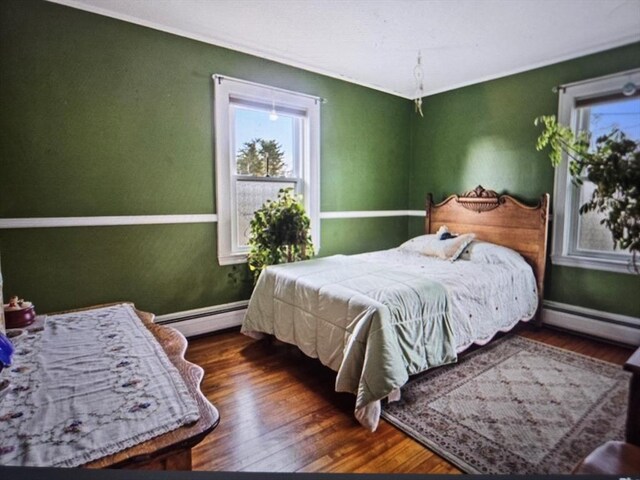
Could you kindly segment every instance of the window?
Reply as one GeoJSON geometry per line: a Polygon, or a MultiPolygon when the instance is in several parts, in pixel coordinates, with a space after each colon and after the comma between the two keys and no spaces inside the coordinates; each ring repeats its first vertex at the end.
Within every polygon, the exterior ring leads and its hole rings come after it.
{"type": "Polygon", "coordinates": [[[311,219],[311,228],[314,245],[319,251],[319,115],[320,98],[279,89],[214,74],[215,92],[216,182],[216,195],[218,222],[218,258],[221,265],[246,262],[250,222],[254,213],[267,199],[275,199],[279,190],[283,188],[292,188],[303,197],[305,207],[311,219]]]}
{"type": "MultiPolygon", "coordinates": [[[[631,256],[627,250],[613,249],[613,241],[610,233],[600,222],[602,215],[594,212],[579,215],[579,207],[589,200],[595,185],[585,180],[582,186],[573,185],[569,174],[567,161],[565,157],[556,172],[554,202],[554,220],[552,254],[553,263],[561,265],[630,273],[628,266],[631,256]]],[[[559,122],[569,126],[575,131],[587,131],[591,133],[592,145],[598,137],[617,128],[636,141],[640,140],[640,91],[631,87],[640,85],[640,70],[631,71],[568,85],[562,88],[559,100],[559,122]]]]}

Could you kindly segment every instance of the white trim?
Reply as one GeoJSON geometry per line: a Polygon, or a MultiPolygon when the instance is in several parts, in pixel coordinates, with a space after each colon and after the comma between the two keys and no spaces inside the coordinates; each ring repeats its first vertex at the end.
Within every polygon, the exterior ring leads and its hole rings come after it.
{"type": "MultiPolygon", "coordinates": [[[[340,80],[413,101],[417,97],[413,94],[408,95],[370,83],[359,81],[348,76],[335,73],[321,68],[311,67],[303,62],[265,52],[259,49],[244,46],[208,35],[198,35],[179,29],[100,7],[86,4],[73,0],[47,0],[47,1],[90,12],[117,19],[172,34],[213,45],[231,49],[235,51],[259,57],[279,63],[340,80]]],[[[640,40],[640,34],[635,34],[587,48],[540,62],[536,62],[464,82],[458,83],[437,89],[427,90],[423,93],[425,97],[497,79],[600,52],[634,43],[640,40]]]]}
{"type": "Polygon", "coordinates": [[[223,266],[238,264],[241,264],[247,262],[248,251],[243,253],[238,253],[223,255],[218,254],[218,260],[220,265],[223,266]]]}
{"type": "Polygon", "coordinates": [[[210,333],[232,327],[240,326],[244,318],[248,301],[239,301],[225,304],[157,316],[155,319],[155,323],[168,325],[178,330],[186,337],[210,333]]]}
{"type": "Polygon", "coordinates": [[[320,219],[360,218],[383,217],[419,216],[426,217],[426,211],[396,210],[392,210],[380,211],[372,210],[370,211],[338,211],[320,212],[320,219]]]}
{"type": "MultiPolygon", "coordinates": [[[[181,215],[140,215],[118,216],[58,217],[0,218],[0,229],[43,228],[76,227],[111,226],[170,224],[203,223],[216,223],[219,217],[215,214],[183,214],[181,215]]],[[[381,217],[391,217],[408,216],[423,217],[427,214],[422,210],[387,210],[383,211],[344,211],[322,212],[318,215],[320,219],[360,218],[381,217]]],[[[238,259],[243,256],[246,260],[246,255],[237,255],[238,259]]]]}
{"type": "Polygon", "coordinates": [[[640,318],[612,313],[551,301],[545,299],[542,318],[543,323],[610,340],[631,345],[640,345],[640,318]]]}
{"type": "Polygon", "coordinates": [[[261,89],[268,88],[272,92],[278,92],[283,93],[287,95],[293,95],[298,96],[307,97],[315,101],[318,101],[322,103],[326,103],[326,99],[323,98],[316,95],[308,94],[301,92],[285,89],[277,87],[268,86],[255,82],[230,76],[219,74],[214,74],[213,77],[214,79],[227,80],[244,84],[261,89]]]}
{"type": "Polygon", "coordinates": [[[408,212],[407,210],[407,215],[410,216],[422,217],[426,217],[426,210],[409,210],[408,212]]]}
{"type": "Polygon", "coordinates": [[[320,251],[320,105],[323,99],[304,93],[298,93],[216,74],[212,76],[214,84],[214,107],[216,194],[216,203],[218,211],[218,248],[217,255],[220,266],[245,262],[247,250],[238,245],[235,239],[235,224],[236,206],[235,183],[232,173],[231,161],[232,157],[233,111],[230,107],[235,97],[251,101],[269,101],[278,106],[294,107],[305,113],[301,118],[301,145],[302,153],[299,164],[296,168],[305,209],[311,219],[311,235],[316,253],[320,251]]]}
{"type": "MultiPolygon", "coordinates": [[[[579,332],[630,345],[640,345],[640,318],[617,314],[551,301],[545,299],[543,311],[543,323],[579,332]]],[[[203,334],[241,325],[245,314],[248,301],[240,301],[231,303],[157,316],[155,322],[161,324],[166,324],[180,331],[186,337],[203,334]]]]}
{"type": "Polygon", "coordinates": [[[6,218],[0,219],[0,229],[41,228],[76,227],[105,226],[138,225],[165,224],[202,223],[210,223],[217,222],[217,215],[213,214],[187,214],[183,215],[146,215],[124,216],[103,216],[81,217],[51,217],[29,218],[6,218]]]}
{"type": "Polygon", "coordinates": [[[635,274],[635,273],[629,261],[625,259],[620,260],[608,259],[604,259],[593,257],[583,257],[576,255],[559,255],[551,254],[552,264],[569,267],[589,269],[596,270],[619,273],[635,274]]]}
{"type": "Polygon", "coordinates": [[[200,316],[208,314],[212,315],[218,313],[234,309],[245,308],[248,306],[248,300],[239,301],[233,302],[184,311],[182,311],[166,314],[156,316],[154,320],[155,323],[163,323],[179,321],[185,318],[196,316],[200,316]]]}
{"type": "MultiPolygon", "coordinates": [[[[637,68],[626,70],[585,80],[581,80],[559,85],[554,88],[559,89],[563,89],[572,88],[577,86],[586,85],[592,83],[598,83],[609,80],[614,79],[618,79],[618,77],[627,75],[631,75],[638,72],[637,68]]],[[[615,84],[617,85],[617,81],[615,84]]]]}

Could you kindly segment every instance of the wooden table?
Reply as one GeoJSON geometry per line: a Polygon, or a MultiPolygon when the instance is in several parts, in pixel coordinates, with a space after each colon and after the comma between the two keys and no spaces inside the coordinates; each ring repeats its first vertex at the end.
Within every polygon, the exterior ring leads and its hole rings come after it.
{"type": "MultiPolygon", "coordinates": [[[[181,333],[170,327],[154,324],[154,314],[135,310],[139,318],[160,344],[173,364],[181,374],[189,391],[198,404],[200,418],[196,423],[184,426],[119,452],[88,463],[82,466],[89,468],[163,469],[172,470],[191,470],[191,449],[219,424],[219,414],[217,410],[200,391],[200,385],[204,372],[202,368],[185,360],[184,356],[187,346],[187,341],[181,333]]],[[[114,304],[106,304],[59,313],[76,312],[109,306],[114,304]]]]}

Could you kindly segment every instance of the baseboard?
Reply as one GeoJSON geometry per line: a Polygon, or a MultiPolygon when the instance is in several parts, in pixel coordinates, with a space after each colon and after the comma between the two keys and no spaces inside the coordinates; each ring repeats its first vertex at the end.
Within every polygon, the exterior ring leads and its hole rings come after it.
{"type": "Polygon", "coordinates": [[[157,316],[155,322],[159,324],[169,325],[179,331],[186,337],[201,335],[241,325],[243,320],[248,303],[248,301],[241,301],[231,303],[157,316]]]}
{"type": "MultiPolygon", "coordinates": [[[[617,342],[636,346],[640,346],[640,318],[610,313],[552,301],[545,301],[543,309],[543,323],[573,331],[617,342]]],[[[241,301],[231,303],[157,316],[155,323],[170,325],[178,330],[186,337],[201,335],[241,325],[244,317],[248,301],[241,301]]]]}
{"type": "Polygon", "coordinates": [[[552,301],[544,301],[543,310],[543,323],[592,336],[630,345],[640,346],[640,318],[610,313],[586,308],[552,301]]]}

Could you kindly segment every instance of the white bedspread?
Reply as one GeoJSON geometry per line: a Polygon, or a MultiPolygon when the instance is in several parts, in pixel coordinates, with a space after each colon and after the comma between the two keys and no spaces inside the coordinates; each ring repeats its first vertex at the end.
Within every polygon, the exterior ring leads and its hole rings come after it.
{"type": "Polygon", "coordinates": [[[422,275],[408,272],[404,269],[362,260],[352,256],[337,255],[317,259],[268,267],[261,274],[250,301],[241,331],[247,334],[270,334],[282,341],[296,345],[308,356],[318,358],[324,364],[337,371],[336,390],[356,394],[355,416],[365,427],[375,431],[379,415],[379,400],[388,396],[406,382],[411,374],[457,361],[449,318],[448,294],[442,285],[422,275]]]}
{"type": "Polygon", "coordinates": [[[390,264],[412,272],[418,272],[443,284],[449,294],[451,310],[451,322],[457,352],[461,352],[473,344],[486,344],[498,331],[507,331],[514,327],[519,321],[531,319],[535,313],[538,303],[536,282],[531,268],[521,257],[514,255],[506,257],[499,263],[477,263],[461,259],[451,262],[396,248],[388,250],[355,255],[359,259],[390,264]]]}

